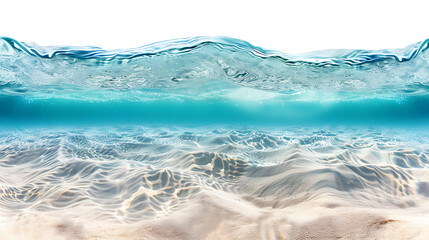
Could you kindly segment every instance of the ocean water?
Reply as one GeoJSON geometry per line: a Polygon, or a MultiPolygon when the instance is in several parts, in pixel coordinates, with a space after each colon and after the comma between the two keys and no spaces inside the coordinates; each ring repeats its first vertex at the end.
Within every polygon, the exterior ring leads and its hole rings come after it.
{"type": "Polygon", "coordinates": [[[0,223],[0,239],[342,239],[427,239],[429,223],[429,70],[428,39],[402,49],[382,50],[329,50],[298,55],[290,55],[253,46],[245,41],[223,37],[199,37],[160,42],[138,48],[108,51],[95,47],[44,47],[4,37],[0,39],[0,223]]]}

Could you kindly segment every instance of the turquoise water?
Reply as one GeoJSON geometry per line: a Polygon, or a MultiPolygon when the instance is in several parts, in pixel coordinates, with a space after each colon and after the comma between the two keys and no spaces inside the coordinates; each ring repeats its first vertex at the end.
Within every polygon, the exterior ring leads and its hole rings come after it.
{"type": "MultiPolygon", "coordinates": [[[[334,209],[336,205],[373,209],[415,209],[421,213],[429,212],[423,205],[429,196],[429,149],[428,140],[429,104],[429,65],[428,40],[401,49],[385,50],[331,50],[295,55],[262,49],[240,40],[223,37],[200,37],[167,41],[136,48],[109,51],[94,47],[44,47],[3,37],[0,41],[0,220],[21,226],[33,226],[27,219],[43,219],[55,216],[61,219],[57,230],[47,230],[45,239],[60,239],[66,228],[72,239],[98,237],[103,231],[77,230],[66,226],[92,222],[121,224],[123,230],[137,222],[172,218],[177,213],[181,213],[183,227],[196,225],[190,220],[195,215],[199,222],[222,217],[213,213],[227,211],[226,217],[239,216],[235,228],[252,223],[252,229],[260,229],[261,219],[268,222],[276,214],[292,209],[308,202],[319,208],[334,209]],[[202,217],[198,214],[214,207],[218,209],[202,217]],[[188,210],[201,205],[205,209],[196,213],[188,210]],[[239,215],[253,210],[256,218],[239,215]],[[239,207],[227,210],[219,202],[239,207]]],[[[13,233],[24,239],[34,237],[29,229],[13,233]]],[[[179,229],[185,238],[199,231],[179,229]]],[[[282,229],[277,218],[272,224],[282,229]]],[[[268,228],[259,234],[271,235],[268,228]]],[[[205,238],[204,231],[194,239],[205,238]]]]}
{"type": "Polygon", "coordinates": [[[9,38],[2,38],[0,44],[0,120],[6,124],[31,123],[53,124],[78,123],[83,124],[120,123],[154,124],[158,123],[227,124],[287,125],[294,124],[341,124],[345,123],[390,124],[425,123],[429,116],[427,40],[404,49],[371,51],[355,50],[331,50],[292,56],[255,47],[244,41],[228,38],[215,38],[201,37],[162,42],[134,49],[108,51],[93,47],[57,47],[45,48],[32,44],[25,44],[9,38]]]}

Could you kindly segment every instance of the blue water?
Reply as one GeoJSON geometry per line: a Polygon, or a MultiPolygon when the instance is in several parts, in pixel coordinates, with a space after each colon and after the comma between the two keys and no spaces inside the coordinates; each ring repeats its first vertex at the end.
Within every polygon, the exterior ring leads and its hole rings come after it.
{"type": "MultiPolygon", "coordinates": [[[[95,47],[44,47],[4,37],[0,39],[0,222],[5,221],[0,231],[21,239],[101,239],[108,237],[115,239],[139,236],[156,239],[165,238],[164,225],[179,239],[208,239],[207,224],[215,228],[211,239],[223,239],[221,227],[229,226],[233,236],[239,239],[266,239],[270,236],[294,236],[299,239],[299,223],[292,215],[301,216],[302,210],[314,207],[316,211],[334,211],[338,207],[358,208],[360,212],[387,209],[390,213],[405,209],[399,216],[409,216],[412,212],[429,213],[429,207],[425,205],[429,196],[429,66],[428,39],[402,49],[382,50],[329,50],[297,55],[290,55],[253,46],[245,41],[223,37],[199,37],[160,42],[133,49],[105,50],[95,47]],[[141,223],[146,231],[135,232],[135,223],[141,223]],[[149,225],[155,221],[167,220],[159,225],[149,225]],[[35,223],[55,222],[41,227],[35,223]],[[109,232],[108,224],[113,224],[115,231],[109,232]],[[211,220],[223,222],[212,226],[211,220]]],[[[360,232],[377,231],[390,222],[374,222],[375,217],[359,223],[360,232]]],[[[347,236],[330,235],[327,231],[327,239],[347,236]]]]}
{"type": "Polygon", "coordinates": [[[0,38],[0,120],[6,124],[31,123],[61,124],[70,123],[91,124],[110,123],[151,123],[234,124],[239,123],[270,125],[311,124],[328,123],[406,124],[410,122],[423,123],[429,118],[428,95],[429,75],[427,46],[428,40],[411,45],[405,49],[372,51],[364,50],[334,50],[295,55],[289,55],[252,46],[246,42],[231,38],[199,37],[161,42],[137,48],[109,51],[94,47],[42,47],[17,41],[9,38],[0,38]]]}

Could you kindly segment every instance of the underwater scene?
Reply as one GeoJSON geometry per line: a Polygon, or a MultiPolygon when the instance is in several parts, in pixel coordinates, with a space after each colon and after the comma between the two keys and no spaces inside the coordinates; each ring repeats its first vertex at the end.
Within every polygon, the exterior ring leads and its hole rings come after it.
{"type": "Polygon", "coordinates": [[[1,36],[0,43],[0,240],[31,239],[278,239],[429,239],[429,62],[428,39],[401,49],[371,50],[336,49],[291,55],[254,46],[244,41],[226,37],[198,37],[164,41],[132,49],[105,50],[97,47],[80,47],[66,46],[44,47],[1,36]]]}

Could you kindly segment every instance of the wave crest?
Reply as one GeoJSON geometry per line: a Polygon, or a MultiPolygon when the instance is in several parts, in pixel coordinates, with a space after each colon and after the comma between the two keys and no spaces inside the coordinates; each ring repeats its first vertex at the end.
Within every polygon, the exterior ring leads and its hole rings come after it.
{"type": "Polygon", "coordinates": [[[87,46],[83,47],[69,46],[62,46],[42,47],[34,43],[27,43],[18,41],[8,37],[1,37],[0,40],[2,42],[0,54],[4,54],[12,49],[24,52],[31,55],[43,58],[53,58],[61,55],[81,59],[87,59],[98,58],[103,60],[122,59],[130,59],[143,56],[157,55],[169,52],[179,53],[191,51],[206,45],[216,45],[222,49],[233,49],[245,51],[252,55],[264,58],[279,58],[284,62],[290,64],[308,64],[321,66],[338,65],[356,65],[390,59],[394,59],[399,62],[408,61],[414,58],[424,51],[428,48],[429,39],[410,45],[403,49],[387,50],[327,50],[293,55],[283,53],[279,51],[267,50],[253,45],[245,41],[228,37],[213,37],[202,36],[198,37],[175,39],[153,43],[136,48],[125,49],[107,50],[97,47],[87,46]]]}

